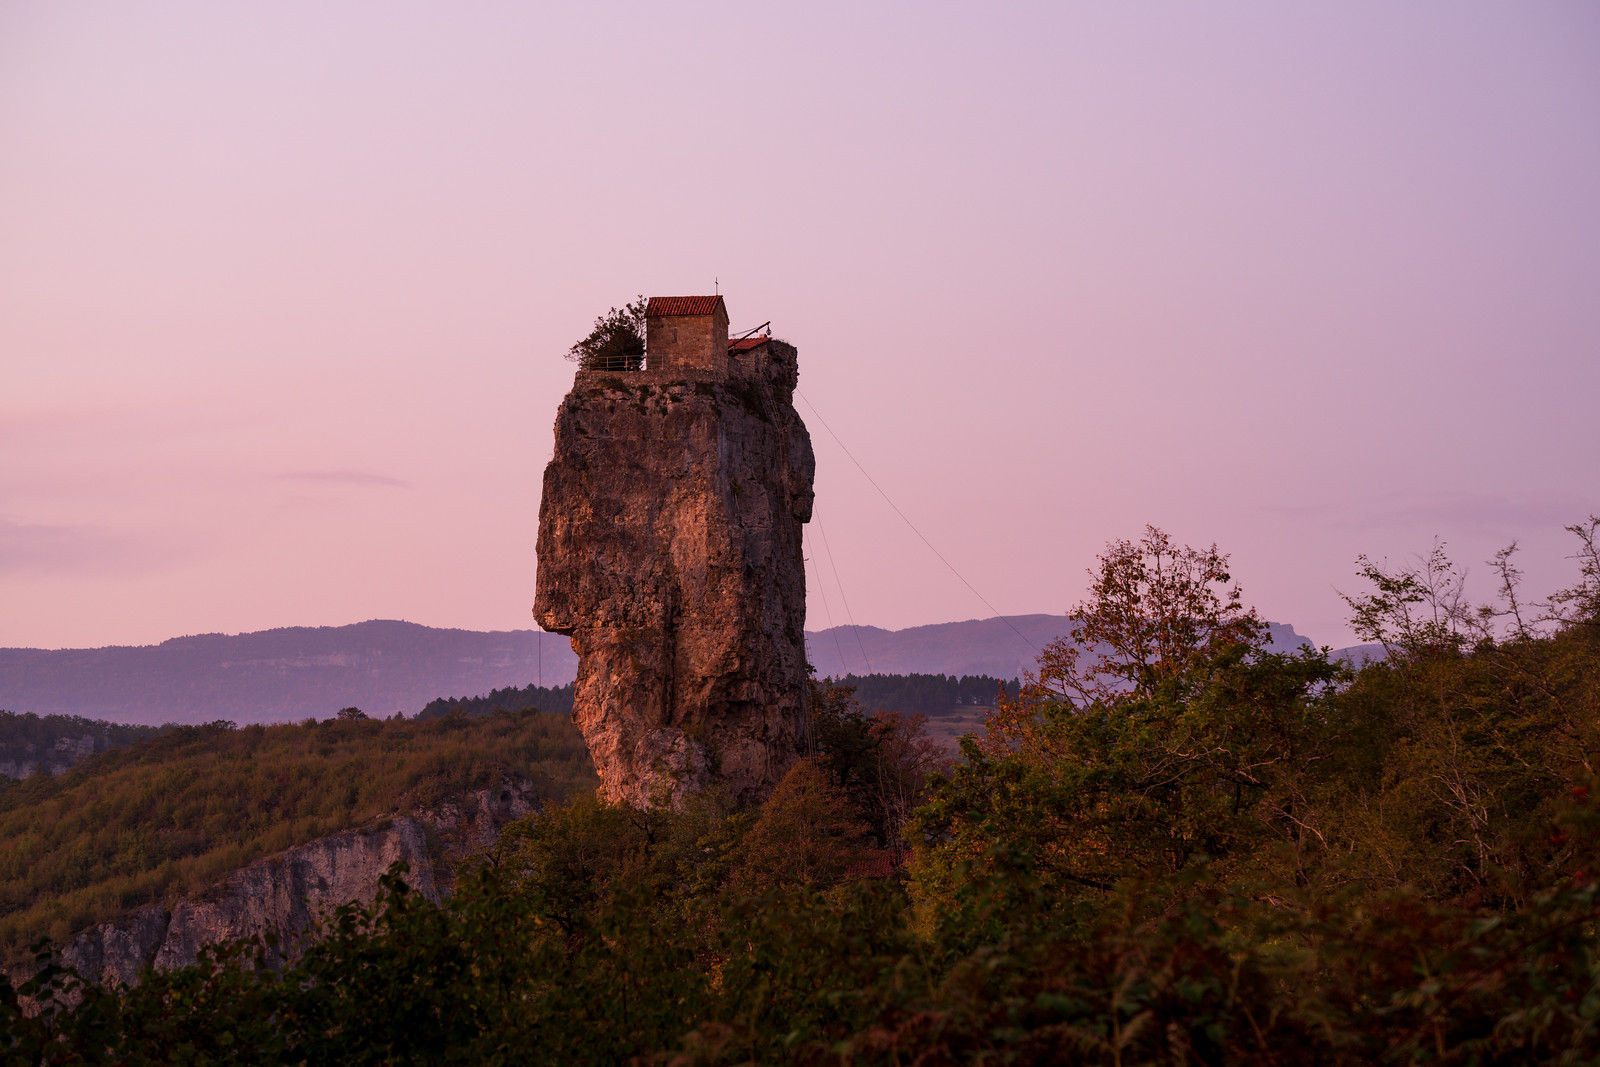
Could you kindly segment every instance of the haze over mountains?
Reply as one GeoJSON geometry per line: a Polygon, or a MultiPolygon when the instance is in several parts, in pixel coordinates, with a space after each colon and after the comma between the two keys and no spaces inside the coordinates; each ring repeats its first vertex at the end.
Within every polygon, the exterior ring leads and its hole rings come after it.
{"type": "Polygon", "coordinates": [[[76,714],[122,722],[273,722],[326,717],[349,705],[383,717],[400,710],[410,715],[435,696],[477,693],[538,680],[541,654],[547,684],[561,684],[573,679],[577,661],[565,637],[533,631],[485,632],[433,628],[405,622],[378,620],[337,627],[292,627],[235,635],[211,634],[174,638],[152,646],[60,650],[0,649],[0,708],[40,714],[76,714]]]}
{"type": "MultiPolygon", "coordinates": [[[[17,712],[78,715],[124,723],[207,722],[225,718],[239,723],[288,721],[329,716],[350,705],[374,715],[413,714],[434,697],[478,695],[503,686],[564,685],[575,678],[577,659],[565,637],[532,630],[483,632],[434,628],[406,622],[377,620],[337,627],[294,627],[235,635],[211,634],[173,638],[158,645],[56,650],[0,648],[0,708],[17,712]]],[[[1037,614],[927,625],[892,631],[869,626],[842,626],[806,634],[808,655],[819,676],[877,673],[1018,676],[1033,666],[1039,649],[1069,628],[1065,615],[1037,614]]],[[[1272,623],[1273,647],[1290,649],[1306,641],[1291,626],[1272,623]]]]}
{"type": "MultiPolygon", "coordinates": [[[[1066,633],[1072,623],[1067,615],[1033,614],[917,626],[893,631],[870,626],[840,626],[807,634],[808,657],[820,677],[838,677],[848,673],[991,675],[1000,678],[1020,677],[1035,668],[1038,655],[1045,645],[1066,633]]],[[[1310,642],[1287,624],[1269,623],[1272,648],[1285,652],[1310,642]]]]}

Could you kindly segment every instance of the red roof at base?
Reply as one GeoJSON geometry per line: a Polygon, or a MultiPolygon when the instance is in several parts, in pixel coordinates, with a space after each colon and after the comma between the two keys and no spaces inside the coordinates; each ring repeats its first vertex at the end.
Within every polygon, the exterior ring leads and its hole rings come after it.
{"type": "Polygon", "coordinates": [[[898,865],[896,857],[890,850],[866,850],[846,869],[844,877],[848,879],[884,878],[893,874],[898,865]]]}
{"type": "Polygon", "coordinates": [[[721,295],[712,296],[691,296],[649,297],[646,312],[647,317],[710,315],[720,306],[726,311],[721,295]]]}
{"type": "Polygon", "coordinates": [[[751,350],[767,343],[771,338],[767,335],[758,335],[735,340],[730,343],[729,349],[730,353],[737,353],[751,350]]]}

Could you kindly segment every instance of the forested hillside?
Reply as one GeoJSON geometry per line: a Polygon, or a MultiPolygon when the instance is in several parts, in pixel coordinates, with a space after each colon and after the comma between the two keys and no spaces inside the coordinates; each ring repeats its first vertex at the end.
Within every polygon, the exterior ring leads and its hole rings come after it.
{"type": "Polygon", "coordinates": [[[441,697],[429,702],[417,715],[418,719],[426,720],[457,712],[471,716],[480,716],[503,711],[520,711],[534,710],[570,716],[573,704],[573,684],[569,684],[557,687],[525,686],[520,688],[508,687],[492,690],[485,695],[470,697],[441,697]]]}
{"type": "Polygon", "coordinates": [[[963,676],[928,674],[873,674],[862,676],[847,674],[836,682],[849,689],[860,706],[870,712],[886,711],[901,715],[914,715],[926,718],[926,733],[953,753],[958,737],[981,728],[1002,688],[1013,695],[1019,693],[1020,683],[1016,678],[1005,682],[989,675],[963,676]]]}
{"type": "Polygon", "coordinates": [[[899,675],[874,674],[862,676],[848,674],[834,681],[853,689],[856,700],[865,708],[938,717],[957,707],[977,708],[993,706],[1002,689],[1014,696],[1020,692],[1019,679],[1004,680],[986,675],[956,677],[949,675],[921,674],[899,675]]]}
{"type": "MultiPolygon", "coordinates": [[[[1538,606],[1524,602],[1512,554],[1495,561],[1505,596],[1481,609],[1462,597],[1462,571],[1437,552],[1412,569],[1362,568],[1363,589],[1348,598],[1355,627],[1388,654],[1357,672],[1314,651],[1272,652],[1263,625],[1228,581],[1225,555],[1175,546],[1160,530],[1106,549],[1077,634],[1042,649],[1035,684],[1003,701],[953,765],[929,748],[914,717],[865,714],[840,687],[818,686],[813,701],[815,747],[758,810],[735,811],[707,792],[675,812],[606,807],[589,794],[511,827],[477,875],[442,907],[415,899],[396,878],[379,904],[346,909],[300,963],[280,971],[257,967],[254,947],[237,945],[209,964],[152,978],[133,992],[90,991],[80,1009],[4,1020],[24,1059],[94,1063],[109,1046],[126,1062],[464,1062],[716,1064],[1600,1063],[1600,776],[1600,519],[1578,526],[1580,581],[1538,606]]],[[[48,974],[25,991],[48,999],[64,980],[48,974]]]]}
{"type": "Polygon", "coordinates": [[[536,713],[444,717],[427,722],[367,719],[355,712],[319,723],[236,727],[229,723],[179,727],[87,759],[62,774],[0,784],[0,955],[12,958],[33,939],[46,934],[58,940],[125,909],[199,892],[223,874],[264,855],[390,814],[403,813],[510,776],[529,778],[542,798],[563,798],[594,783],[591,761],[576,731],[564,716],[536,713]]]}
{"type": "Polygon", "coordinates": [[[156,734],[159,727],[116,724],[74,716],[21,714],[0,710],[0,778],[22,778],[39,771],[50,774],[61,772],[74,763],[96,753],[156,734]]]}

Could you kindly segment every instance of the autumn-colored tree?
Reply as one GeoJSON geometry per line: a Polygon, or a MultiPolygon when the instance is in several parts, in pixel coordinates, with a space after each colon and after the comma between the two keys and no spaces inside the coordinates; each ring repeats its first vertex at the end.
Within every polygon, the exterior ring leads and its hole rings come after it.
{"type": "Polygon", "coordinates": [[[1175,544],[1166,532],[1148,525],[1142,539],[1112,541],[1091,571],[1090,598],[1074,610],[1075,625],[1067,635],[1049,644],[1041,653],[1035,686],[1083,705],[1097,701],[1115,703],[1152,697],[1164,686],[1178,684],[1190,689],[1203,684],[1214,666],[1263,649],[1268,630],[1253,608],[1246,608],[1228,569],[1228,557],[1212,545],[1204,550],[1175,544]]]}
{"type": "Polygon", "coordinates": [[[736,876],[740,883],[756,889],[809,885],[824,887],[837,881],[862,857],[868,831],[846,794],[814,760],[804,758],[795,764],[761,807],[759,815],[739,847],[736,876]]]}
{"type": "Polygon", "coordinates": [[[838,682],[812,682],[811,731],[815,761],[843,791],[867,824],[877,845],[899,860],[905,857],[904,826],[912,811],[925,799],[928,780],[933,773],[948,769],[951,759],[945,748],[927,734],[927,716],[883,711],[868,712],[855,700],[853,687],[838,682]]]}

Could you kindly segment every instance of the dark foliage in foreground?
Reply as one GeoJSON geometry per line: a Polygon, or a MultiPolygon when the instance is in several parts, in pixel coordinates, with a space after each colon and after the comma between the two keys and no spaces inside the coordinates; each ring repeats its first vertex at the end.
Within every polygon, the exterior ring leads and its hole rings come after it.
{"type": "MultiPolygon", "coordinates": [[[[679,813],[637,812],[579,799],[515,826],[445,908],[427,906],[392,876],[379,903],[343,909],[303,960],[280,972],[259,967],[254,946],[228,946],[199,966],[150,977],[134,991],[76,990],[81,1006],[23,1017],[11,990],[0,1001],[10,1049],[19,1062],[850,1064],[1228,1063],[1591,1063],[1600,1061],[1600,780],[1600,566],[1543,628],[1523,620],[1491,632],[1495,615],[1421,611],[1450,581],[1431,568],[1370,574],[1374,592],[1351,599],[1390,643],[1390,659],[1352,678],[1317,655],[1268,656],[1252,615],[1225,594],[1225,556],[1176,549],[1153,538],[1112,547],[1084,621],[1110,657],[1087,663],[1057,647],[1023,696],[1005,703],[962,763],[920,785],[929,792],[905,830],[915,851],[907,867],[872,878],[887,820],[867,807],[874,775],[911,774],[915,722],[877,730],[840,692],[823,692],[824,738],[759,811],[737,811],[704,794],[679,813]]],[[[17,993],[48,1003],[74,980],[49,971],[17,993]]]]}

